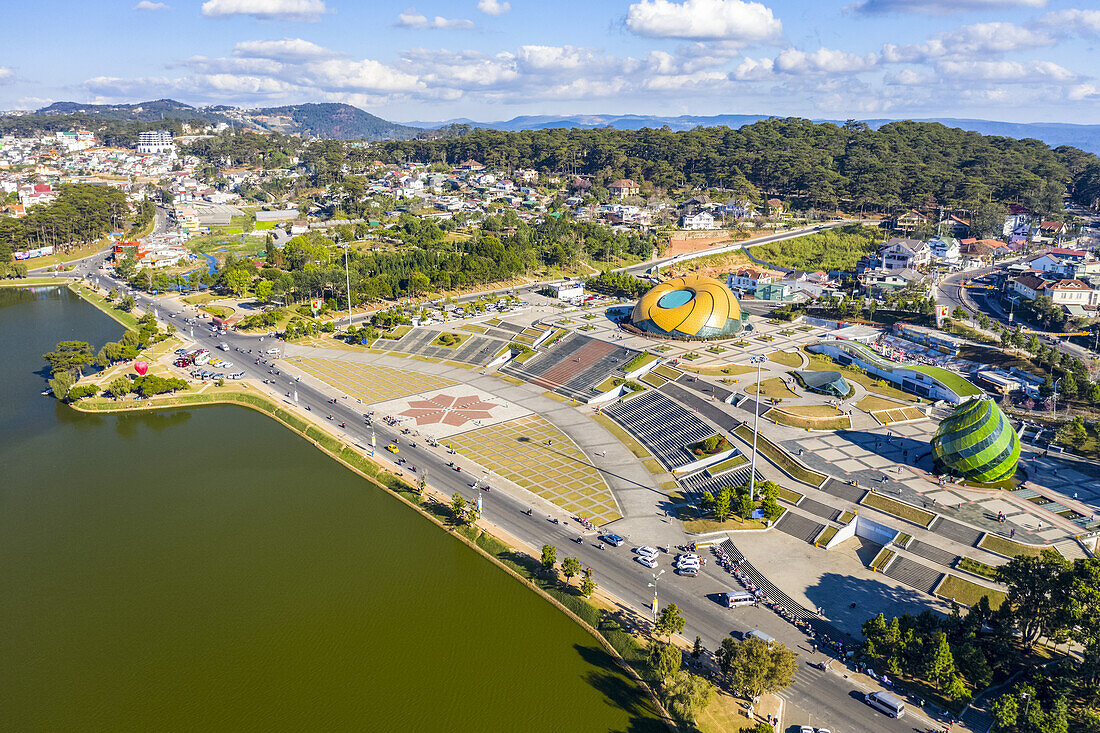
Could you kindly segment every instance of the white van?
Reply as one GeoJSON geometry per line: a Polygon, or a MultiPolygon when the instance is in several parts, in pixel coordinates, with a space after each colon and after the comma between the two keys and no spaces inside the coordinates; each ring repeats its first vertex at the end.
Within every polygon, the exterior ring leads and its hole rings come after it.
{"type": "Polygon", "coordinates": [[[752,606],[755,602],[755,598],[753,594],[747,591],[735,591],[722,594],[721,599],[727,607],[732,608],[744,606],[752,606]]]}
{"type": "Polygon", "coordinates": [[[266,351],[266,354],[271,355],[278,355],[281,351],[277,348],[271,348],[266,351]]]}
{"type": "Polygon", "coordinates": [[[759,630],[754,629],[742,635],[743,640],[747,640],[751,638],[755,638],[764,642],[770,646],[776,640],[773,637],[759,630]]]}
{"type": "Polygon", "coordinates": [[[905,712],[905,704],[896,697],[889,693],[880,691],[870,693],[866,693],[864,698],[866,703],[872,707],[894,718],[900,718],[904,716],[905,712]]]}

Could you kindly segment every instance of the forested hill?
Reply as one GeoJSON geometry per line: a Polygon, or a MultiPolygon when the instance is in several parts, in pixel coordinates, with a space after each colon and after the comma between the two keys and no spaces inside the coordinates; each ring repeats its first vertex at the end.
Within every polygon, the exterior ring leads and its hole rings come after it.
{"type": "Polygon", "coordinates": [[[166,120],[180,120],[185,121],[200,120],[213,123],[227,122],[228,118],[213,108],[199,108],[171,99],[162,99],[128,104],[88,104],[73,102],[57,102],[36,111],[34,115],[49,116],[79,115],[91,118],[124,122],[152,122],[166,120]]]}
{"type": "Polygon", "coordinates": [[[525,167],[593,176],[598,186],[624,176],[665,188],[686,184],[696,187],[724,187],[754,198],[780,196],[808,206],[887,211],[904,207],[970,209],[993,202],[1020,203],[1045,214],[1061,213],[1065,191],[1100,179],[1100,158],[1066,145],[1053,150],[1039,141],[983,135],[947,127],[939,123],[895,122],[874,130],[864,123],[814,123],[807,120],[770,118],[736,129],[714,127],[675,132],[668,129],[554,129],[513,132],[478,130],[464,136],[445,140],[392,142],[379,145],[381,156],[390,160],[443,161],[453,164],[472,158],[492,167],[525,167]]]}
{"type": "Polygon", "coordinates": [[[284,118],[293,122],[290,126],[275,124],[270,120],[261,123],[266,127],[284,132],[296,132],[304,135],[327,139],[356,140],[410,139],[423,134],[424,130],[387,121],[351,105],[334,103],[312,103],[270,108],[256,110],[251,116],[254,121],[260,115],[270,118],[284,118]]]}

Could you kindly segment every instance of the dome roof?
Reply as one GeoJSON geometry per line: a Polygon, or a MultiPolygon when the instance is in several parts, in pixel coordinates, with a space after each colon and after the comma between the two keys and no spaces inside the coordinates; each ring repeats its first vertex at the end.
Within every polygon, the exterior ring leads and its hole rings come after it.
{"type": "Polygon", "coordinates": [[[957,407],[952,414],[942,421],[931,441],[933,457],[937,464],[968,479],[984,483],[996,482],[1012,476],[1015,472],[1020,453],[1020,442],[1016,432],[995,402],[987,397],[979,397],[968,400],[957,407]]]}
{"type": "Polygon", "coordinates": [[[741,311],[738,300],[725,284],[714,278],[692,275],[669,280],[654,287],[636,303],[631,318],[632,323],[639,329],[652,333],[683,338],[721,338],[734,335],[741,330],[741,311]]]}

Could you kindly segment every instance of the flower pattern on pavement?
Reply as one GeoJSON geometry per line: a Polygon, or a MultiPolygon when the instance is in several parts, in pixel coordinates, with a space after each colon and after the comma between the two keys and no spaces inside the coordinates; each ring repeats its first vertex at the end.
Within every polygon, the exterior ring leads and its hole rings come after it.
{"type": "Polygon", "coordinates": [[[501,405],[483,401],[479,396],[456,397],[446,394],[438,394],[430,399],[409,401],[409,409],[400,413],[401,416],[413,418],[418,426],[437,424],[442,424],[459,427],[470,422],[490,418],[492,409],[501,405]]]}

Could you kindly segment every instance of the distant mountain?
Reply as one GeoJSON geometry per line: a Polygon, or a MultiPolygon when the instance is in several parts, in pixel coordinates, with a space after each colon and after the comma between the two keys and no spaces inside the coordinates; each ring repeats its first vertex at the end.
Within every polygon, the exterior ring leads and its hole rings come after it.
{"type": "Polygon", "coordinates": [[[359,139],[365,140],[410,139],[423,134],[423,129],[390,122],[350,105],[337,103],[310,103],[243,111],[244,115],[251,121],[267,129],[288,133],[298,133],[319,138],[344,140],[359,139]]]}
{"type": "Polygon", "coordinates": [[[151,122],[164,119],[199,120],[215,123],[227,121],[221,110],[228,108],[199,108],[171,99],[158,100],[129,104],[88,104],[73,102],[56,102],[35,112],[35,114],[49,116],[82,115],[123,122],[151,122]]]}
{"type": "MultiPolygon", "coordinates": [[[[432,128],[454,123],[469,124],[474,127],[512,131],[557,128],[586,128],[611,127],[618,129],[660,128],[666,125],[676,131],[686,130],[701,126],[727,126],[735,128],[768,118],[768,115],[746,115],[730,114],[709,116],[593,115],[565,115],[519,116],[509,120],[483,123],[464,119],[449,120],[442,122],[411,122],[406,124],[417,127],[432,128]]],[[[941,123],[947,126],[990,135],[999,135],[1018,139],[1033,138],[1041,140],[1050,146],[1071,145],[1100,155],[1100,125],[1063,124],[1059,123],[1012,123],[975,119],[943,118],[928,118],[916,121],[941,123]]],[[[862,120],[876,129],[895,120],[881,119],[862,120]]],[[[813,121],[843,124],[841,120],[819,120],[813,121]]]]}

